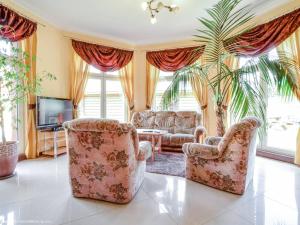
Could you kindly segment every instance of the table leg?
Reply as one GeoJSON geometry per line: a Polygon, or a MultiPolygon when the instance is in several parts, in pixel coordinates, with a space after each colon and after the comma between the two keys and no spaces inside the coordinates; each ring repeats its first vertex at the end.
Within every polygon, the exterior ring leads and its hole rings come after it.
{"type": "Polygon", "coordinates": [[[158,153],[161,153],[161,149],[162,151],[161,147],[162,141],[162,137],[160,134],[158,137],[157,149],[158,147],[158,153]]]}
{"type": "Polygon", "coordinates": [[[155,138],[153,134],[152,136],[152,161],[154,161],[155,153],[155,138]]]}

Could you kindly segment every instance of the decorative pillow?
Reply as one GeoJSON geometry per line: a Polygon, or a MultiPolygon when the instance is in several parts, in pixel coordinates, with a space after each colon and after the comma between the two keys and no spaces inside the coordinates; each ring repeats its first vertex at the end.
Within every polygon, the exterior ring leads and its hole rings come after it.
{"type": "Polygon", "coordinates": [[[169,133],[173,133],[174,132],[175,120],[175,113],[173,112],[157,112],[156,115],[155,119],[155,123],[154,127],[157,129],[167,130],[169,133]]]}

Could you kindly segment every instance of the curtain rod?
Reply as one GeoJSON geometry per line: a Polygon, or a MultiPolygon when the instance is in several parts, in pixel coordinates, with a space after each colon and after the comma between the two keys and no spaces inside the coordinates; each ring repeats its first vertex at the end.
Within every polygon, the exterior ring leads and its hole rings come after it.
{"type": "Polygon", "coordinates": [[[33,22],[38,23],[36,24],[43,26],[41,27],[45,27],[47,26],[31,18],[26,15],[15,9],[13,9],[9,6],[5,4],[2,2],[0,2],[0,4],[1,4],[13,11],[17,13],[21,16],[27,19],[32,21],[33,22]]]}
{"type": "Polygon", "coordinates": [[[116,48],[121,50],[130,51],[134,51],[134,50],[132,47],[131,49],[127,48],[128,49],[124,48],[116,47],[111,45],[96,43],[97,42],[92,42],[85,40],[83,40],[69,36],[65,35],[62,36],[64,37],[72,40],[73,38],[73,40],[87,43],[92,44],[99,45],[108,46],[106,47],[116,48]]]}

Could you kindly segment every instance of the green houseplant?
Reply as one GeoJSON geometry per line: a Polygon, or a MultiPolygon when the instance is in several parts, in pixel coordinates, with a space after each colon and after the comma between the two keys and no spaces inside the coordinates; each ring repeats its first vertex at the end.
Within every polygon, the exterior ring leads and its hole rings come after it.
{"type": "MultiPolygon", "coordinates": [[[[289,58],[285,54],[278,52],[280,58],[276,59],[269,59],[267,55],[262,55],[257,58],[253,58],[247,61],[245,65],[239,68],[230,68],[226,62],[234,56],[225,50],[224,43],[231,38],[248,30],[251,27],[245,27],[248,22],[252,20],[254,16],[251,12],[251,7],[248,5],[244,7],[239,6],[242,0],[221,0],[211,8],[207,10],[208,15],[207,19],[203,17],[198,20],[202,26],[198,31],[198,35],[195,35],[197,43],[205,46],[204,56],[204,63],[201,64],[197,63],[175,72],[172,82],[163,95],[162,100],[162,105],[165,109],[173,102],[177,100],[180,92],[179,85],[182,81],[185,84],[191,81],[194,76],[198,76],[202,84],[208,86],[213,96],[217,121],[217,136],[223,136],[225,132],[224,117],[225,111],[224,107],[227,95],[231,95],[231,101],[229,105],[229,109],[235,119],[239,119],[249,114],[254,115],[264,121],[266,120],[266,105],[264,99],[266,87],[272,87],[276,88],[280,95],[287,98],[293,95],[293,89],[298,88],[296,78],[295,71],[300,69],[298,64],[293,60],[289,58]]],[[[265,125],[262,133],[266,130],[265,125]]]]}
{"type": "Polygon", "coordinates": [[[45,79],[56,79],[52,74],[46,73],[33,80],[29,80],[26,75],[30,69],[30,68],[25,62],[29,55],[18,48],[11,46],[11,51],[9,52],[4,49],[0,49],[0,127],[1,131],[0,154],[0,178],[8,177],[13,175],[17,162],[18,158],[17,145],[17,141],[13,140],[7,140],[5,132],[5,128],[6,124],[4,115],[5,111],[10,110],[15,110],[19,103],[24,101],[28,94],[35,94],[39,93],[41,86],[42,81],[45,79]]]}

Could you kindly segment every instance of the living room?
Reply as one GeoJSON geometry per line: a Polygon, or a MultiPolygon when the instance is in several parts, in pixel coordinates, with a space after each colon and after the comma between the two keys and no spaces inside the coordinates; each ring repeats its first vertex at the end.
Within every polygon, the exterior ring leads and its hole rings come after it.
{"type": "Polygon", "coordinates": [[[296,0],[233,0],[198,1],[194,0],[72,1],[5,0],[0,2],[0,53],[0,134],[0,224],[178,224],[182,225],[203,224],[300,224],[300,59],[300,2],[296,0]]]}

